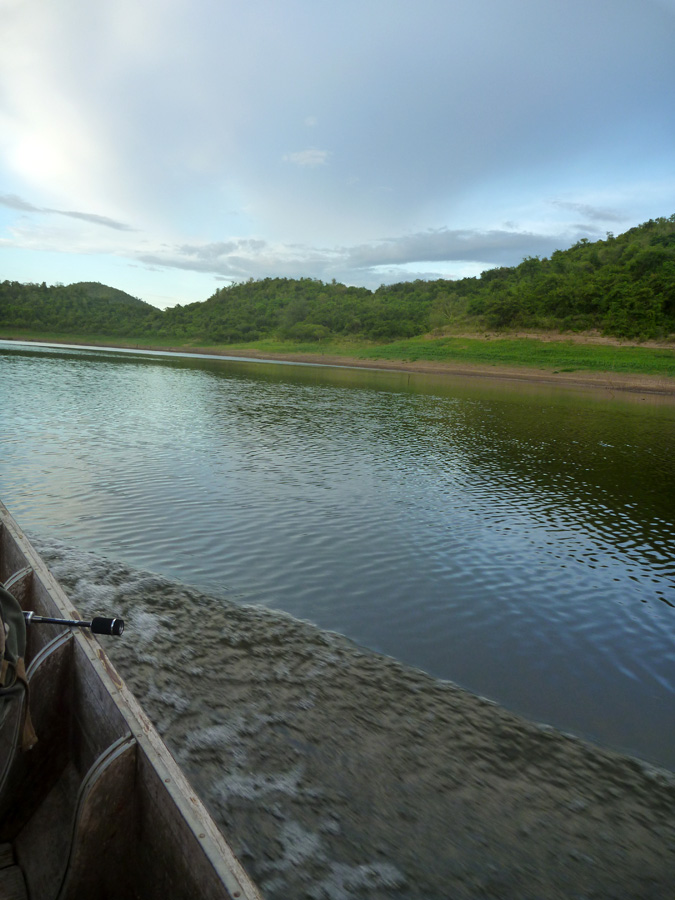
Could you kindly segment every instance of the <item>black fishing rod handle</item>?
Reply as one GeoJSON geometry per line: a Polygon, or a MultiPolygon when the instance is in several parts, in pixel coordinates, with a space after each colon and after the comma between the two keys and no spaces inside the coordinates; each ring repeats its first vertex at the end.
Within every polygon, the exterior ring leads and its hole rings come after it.
{"type": "Polygon", "coordinates": [[[124,620],[119,618],[94,617],[91,622],[91,632],[97,634],[121,636],[124,630],[124,620]]]}

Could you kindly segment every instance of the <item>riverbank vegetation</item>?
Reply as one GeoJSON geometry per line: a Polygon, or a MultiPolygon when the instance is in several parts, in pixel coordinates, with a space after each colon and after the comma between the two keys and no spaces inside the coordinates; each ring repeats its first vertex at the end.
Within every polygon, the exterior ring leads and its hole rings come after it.
{"type": "Polygon", "coordinates": [[[276,347],[279,353],[309,352],[375,358],[454,360],[564,368],[613,368],[625,365],[667,367],[674,351],[665,349],[629,355],[626,348],[597,347],[597,351],[564,340],[565,335],[591,331],[629,341],[672,340],[675,333],[675,215],[645,222],[621,235],[592,243],[584,239],[565,251],[556,251],[548,258],[529,257],[517,266],[488,269],[479,277],[454,280],[416,281],[382,286],[375,291],[312,279],[269,278],[226,286],[204,301],[161,310],[116,289],[93,283],[52,286],[5,281],[0,284],[0,335],[5,336],[158,347],[276,347]],[[563,341],[513,340],[514,331],[562,332],[563,341]],[[477,340],[488,332],[502,339],[477,340]],[[477,339],[456,336],[473,333],[477,339]]]}
{"type": "Polygon", "coordinates": [[[264,340],[226,345],[200,342],[177,343],[166,338],[144,339],[134,343],[101,335],[63,334],[44,334],[22,329],[0,329],[0,337],[17,340],[165,351],[197,352],[229,355],[293,359],[297,358],[327,363],[358,361],[372,361],[375,366],[378,360],[470,365],[524,367],[544,370],[554,373],[579,372],[598,372],[675,377],[675,348],[598,343],[592,336],[582,341],[544,339],[540,336],[518,337],[499,335],[468,337],[413,338],[389,343],[362,341],[301,342],[286,340],[264,340]]]}

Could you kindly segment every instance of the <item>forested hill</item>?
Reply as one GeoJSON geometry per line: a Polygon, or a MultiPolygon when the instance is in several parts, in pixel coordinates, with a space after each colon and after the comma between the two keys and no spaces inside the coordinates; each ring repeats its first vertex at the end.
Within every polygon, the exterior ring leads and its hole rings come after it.
{"type": "Polygon", "coordinates": [[[153,309],[151,305],[140,299],[118,289],[95,282],[80,282],[69,286],[70,289],[81,289],[89,299],[107,301],[113,304],[117,303],[132,306],[153,309]]]}
{"type": "Polygon", "coordinates": [[[220,289],[205,301],[161,311],[121,291],[94,283],[52,286],[4,281],[0,285],[0,328],[113,337],[161,337],[227,344],[271,337],[307,341],[354,336],[379,341],[407,337],[454,326],[475,330],[521,327],[543,329],[584,330],[597,329],[620,337],[655,338],[675,333],[675,216],[648,221],[618,236],[608,234],[605,240],[590,242],[584,239],[565,251],[555,251],[550,258],[529,257],[517,266],[486,270],[479,278],[404,282],[371,290],[308,278],[252,280],[220,289]]]}
{"type": "Polygon", "coordinates": [[[161,325],[162,313],[151,305],[122,291],[96,283],[83,282],[70,285],[22,284],[15,282],[5,281],[0,284],[0,325],[58,334],[62,333],[75,334],[122,335],[147,333],[161,325]]]}

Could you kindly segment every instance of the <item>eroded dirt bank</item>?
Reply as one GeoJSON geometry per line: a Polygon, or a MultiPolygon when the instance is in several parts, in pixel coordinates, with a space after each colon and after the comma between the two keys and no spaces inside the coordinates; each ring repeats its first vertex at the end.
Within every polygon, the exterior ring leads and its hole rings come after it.
{"type": "Polygon", "coordinates": [[[632,898],[672,900],[675,868],[675,779],[673,775],[527,721],[465,691],[283,614],[235,604],[52,542],[34,542],[81,612],[124,615],[128,625],[122,640],[106,640],[106,650],[155,722],[237,853],[269,900],[366,898],[416,900],[479,898],[632,898]]]}

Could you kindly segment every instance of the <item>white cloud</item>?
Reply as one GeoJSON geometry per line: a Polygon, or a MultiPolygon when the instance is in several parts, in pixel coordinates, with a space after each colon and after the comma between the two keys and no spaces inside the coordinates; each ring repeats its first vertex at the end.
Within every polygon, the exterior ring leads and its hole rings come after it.
{"type": "Polygon", "coordinates": [[[464,229],[460,230],[436,229],[378,241],[349,248],[344,251],[346,260],[352,268],[368,268],[392,264],[399,265],[424,262],[482,262],[486,265],[511,265],[519,263],[526,255],[549,255],[556,249],[562,249],[572,244],[578,236],[542,234],[521,231],[464,229]]]}
{"type": "Polygon", "coordinates": [[[129,225],[98,214],[67,210],[62,210],[46,207],[37,207],[33,205],[14,194],[0,195],[0,206],[24,212],[54,214],[87,222],[120,231],[133,231],[129,225]]]}
{"type": "Polygon", "coordinates": [[[240,238],[227,241],[156,248],[138,253],[136,259],[146,265],[207,273],[217,278],[239,280],[251,277],[316,277],[326,281],[332,278],[351,284],[377,285],[384,281],[405,280],[412,277],[463,277],[497,265],[515,265],[528,255],[549,255],[556,249],[563,249],[590,233],[535,234],[526,232],[439,229],[358,245],[337,248],[270,242],[260,238],[240,238]]]}
{"type": "Polygon", "coordinates": [[[625,215],[614,209],[602,208],[584,203],[559,200],[551,200],[551,204],[561,209],[576,212],[593,221],[606,222],[621,222],[625,220],[625,215]]]}
{"type": "Polygon", "coordinates": [[[289,162],[302,167],[313,167],[325,165],[329,155],[329,151],[321,150],[314,148],[310,148],[305,150],[285,154],[283,158],[284,162],[289,162]]]}
{"type": "Polygon", "coordinates": [[[382,16],[383,0],[362,0],[356,4],[220,0],[78,0],[38,4],[4,1],[0,63],[0,190],[4,195],[3,261],[9,278],[34,246],[71,256],[75,282],[82,254],[108,254],[112,280],[122,261],[152,259],[166,283],[172,270],[183,286],[192,271],[200,288],[207,279],[281,274],[317,276],[365,284],[380,275],[467,271],[467,266],[507,264],[572,243],[583,221],[586,236],[675,212],[675,103],[673,94],[675,23],[668,12],[675,0],[589,4],[586,0],[531,0],[398,4],[396,16],[382,16]]]}

